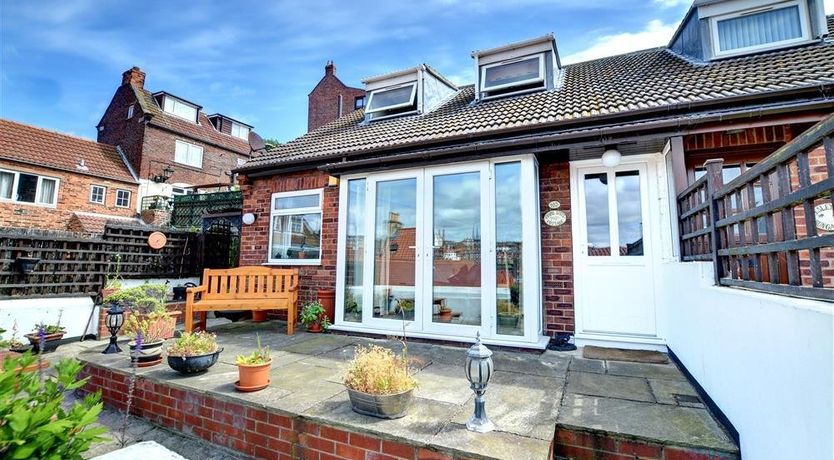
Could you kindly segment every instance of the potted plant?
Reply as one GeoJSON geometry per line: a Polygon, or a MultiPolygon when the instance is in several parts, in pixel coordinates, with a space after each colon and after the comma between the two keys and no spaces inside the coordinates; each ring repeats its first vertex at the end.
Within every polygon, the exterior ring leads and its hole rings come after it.
{"type": "Polygon", "coordinates": [[[391,350],[374,345],[367,347],[358,346],[354,358],[349,364],[343,381],[348,390],[349,398],[354,411],[361,414],[381,418],[399,418],[404,416],[413,398],[413,390],[417,387],[417,382],[408,366],[407,349],[405,345],[401,356],[396,355],[391,350]]]}
{"type": "Polygon", "coordinates": [[[453,312],[450,307],[445,305],[441,305],[439,309],[439,313],[438,314],[440,322],[447,322],[445,323],[451,322],[453,316],[453,312]]]}
{"type": "Polygon", "coordinates": [[[129,312],[126,325],[132,317],[137,316],[148,318],[157,323],[149,326],[155,331],[159,331],[159,336],[162,340],[174,337],[177,319],[181,312],[168,312],[164,302],[167,292],[167,287],[162,284],[146,284],[120,290],[108,297],[108,303],[117,303],[129,312]]]}
{"type": "Polygon", "coordinates": [[[36,325],[33,331],[25,336],[30,342],[35,353],[44,352],[51,352],[58,348],[59,342],[63,337],[66,332],[66,328],[60,325],[63,311],[62,308],[59,312],[57,323],[53,324],[46,324],[42,322],[36,325]],[[41,343],[43,340],[43,345],[41,350],[41,343]]]}
{"type": "Polygon", "coordinates": [[[519,318],[519,311],[518,306],[514,305],[511,301],[504,299],[498,301],[498,305],[497,322],[499,327],[504,327],[513,328],[517,327],[519,318]]]}
{"type": "Polygon", "coordinates": [[[13,324],[12,335],[10,339],[8,340],[7,345],[10,351],[18,353],[23,353],[30,350],[32,347],[32,345],[23,341],[19,339],[17,334],[18,330],[17,321],[15,320],[13,324]]]}
{"type": "Polygon", "coordinates": [[[317,292],[317,298],[320,303],[324,309],[329,320],[335,318],[335,301],[336,291],[333,289],[322,289],[317,292]]]}
{"type": "Polygon", "coordinates": [[[238,391],[247,392],[257,391],[267,387],[270,382],[269,377],[269,373],[272,360],[268,347],[262,347],[259,334],[257,336],[257,349],[248,355],[238,355],[235,360],[239,370],[239,380],[235,383],[235,387],[238,391]]]}
{"type": "Polygon", "coordinates": [[[171,368],[183,374],[192,374],[202,372],[214,365],[223,349],[218,346],[215,334],[204,331],[193,333],[184,333],[167,349],[168,359],[168,363],[171,368]]]}
{"type": "Polygon", "coordinates": [[[319,333],[328,329],[330,325],[329,318],[328,318],[324,309],[320,302],[314,301],[303,306],[300,315],[300,321],[307,327],[307,331],[313,333],[319,333]]]}
{"type": "Polygon", "coordinates": [[[255,322],[264,322],[268,319],[266,310],[253,310],[251,311],[252,315],[252,320],[255,322]]]}
{"type": "Polygon", "coordinates": [[[162,346],[166,337],[173,335],[170,330],[172,326],[170,323],[173,319],[160,302],[148,314],[134,314],[129,316],[125,322],[124,327],[125,332],[134,338],[129,342],[131,361],[136,362],[138,367],[146,367],[155,365],[160,363],[162,359],[162,346]],[[141,347],[137,346],[137,340],[140,336],[142,340],[141,347]]]}

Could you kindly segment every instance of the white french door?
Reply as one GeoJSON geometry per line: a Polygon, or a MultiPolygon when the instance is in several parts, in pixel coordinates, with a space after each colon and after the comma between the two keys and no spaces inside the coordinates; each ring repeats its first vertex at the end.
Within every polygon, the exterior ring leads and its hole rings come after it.
{"type": "Polygon", "coordinates": [[[574,208],[575,301],[577,316],[577,339],[585,337],[602,339],[638,341],[642,338],[652,339],[657,335],[655,312],[654,283],[655,250],[653,237],[652,214],[657,212],[656,185],[648,179],[654,166],[649,160],[638,158],[624,158],[623,163],[615,168],[607,168],[583,161],[572,165],[574,208]]]}
{"type": "Polygon", "coordinates": [[[343,177],[341,181],[339,236],[337,259],[337,329],[395,333],[469,341],[478,333],[496,343],[539,342],[541,318],[539,278],[538,207],[523,203],[537,203],[535,161],[531,156],[343,177]]]}

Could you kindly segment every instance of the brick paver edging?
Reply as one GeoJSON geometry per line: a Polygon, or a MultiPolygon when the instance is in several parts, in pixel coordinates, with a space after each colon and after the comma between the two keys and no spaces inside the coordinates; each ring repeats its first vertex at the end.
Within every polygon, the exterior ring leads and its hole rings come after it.
{"type": "MultiPolygon", "coordinates": [[[[368,460],[475,460],[468,457],[457,456],[452,453],[436,451],[426,446],[415,445],[321,424],[299,416],[223,400],[206,393],[165,385],[137,374],[131,413],[152,423],[212,442],[254,458],[285,460],[295,459],[318,460],[351,459],[368,460]]],[[[123,411],[127,403],[129,374],[87,363],[81,375],[91,377],[83,391],[91,392],[100,391],[104,404],[123,411]]]]}
{"type": "Polygon", "coordinates": [[[738,456],[734,454],[708,450],[699,450],[676,446],[665,445],[636,439],[629,439],[609,433],[602,432],[572,429],[557,425],[554,451],[556,459],[581,460],[632,460],[636,459],[645,460],[739,460],[738,456]]]}

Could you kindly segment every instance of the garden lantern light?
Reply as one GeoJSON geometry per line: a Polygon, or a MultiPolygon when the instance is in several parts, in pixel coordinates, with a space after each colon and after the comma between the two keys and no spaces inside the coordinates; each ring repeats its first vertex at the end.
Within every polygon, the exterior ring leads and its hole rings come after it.
{"type": "Polygon", "coordinates": [[[480,334],[478,331],[476,338],[476,343],[467,351],[466,366],[466,376],[470,383],[470,387],[475,393],[475,411],[473,415],[466,424],[467,430],[483,433],[489,432],[495,429],[494,425],[488,418],[485,411],[485,401],[484,396],[488,383],[493,372],[493,368],[492,351],[481,343],[480,334]]]}
{"type": "Polygon", "coordinates": [[[107,354],[118,353],[122,351],[117,344],[117,335],[124,322],[124,309],[116,303],[111,303],[105,319],[105,323],[111,334],[110,342],[102,353],[107,354]]]}

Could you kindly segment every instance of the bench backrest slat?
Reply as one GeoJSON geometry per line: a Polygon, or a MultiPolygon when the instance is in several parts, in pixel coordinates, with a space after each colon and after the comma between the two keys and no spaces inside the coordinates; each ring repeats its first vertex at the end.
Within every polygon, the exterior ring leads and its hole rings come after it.
{"type": "Polygon", "coordinates": [[[298,278],[298,269],[290,269],[263,267],[243,267],[231,269],[204,269],[203,284],[207,286],[204,297],[215,299],[245,299],[283,297],[292,286],[297,286],[298,278]]]}

